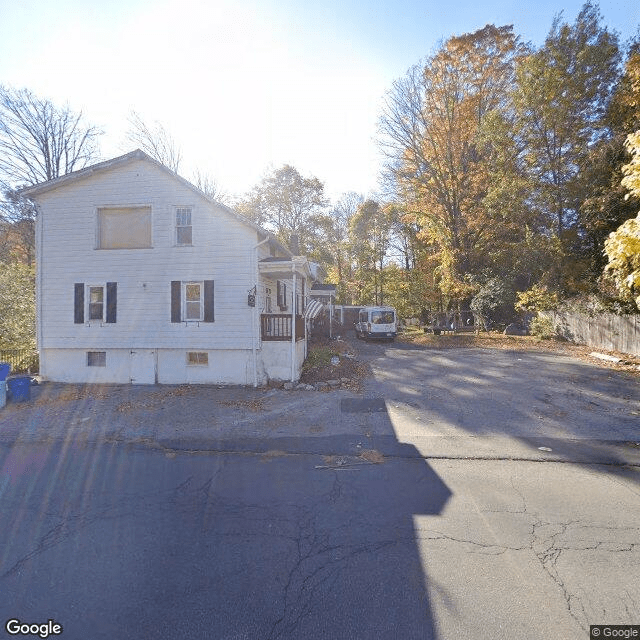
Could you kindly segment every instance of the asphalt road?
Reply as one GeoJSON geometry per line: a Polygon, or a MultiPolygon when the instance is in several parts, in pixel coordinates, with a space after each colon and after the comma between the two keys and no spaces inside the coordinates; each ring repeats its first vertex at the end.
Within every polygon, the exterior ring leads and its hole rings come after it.
{"type": "Polygon", "coordinates": [[[13,637],[3,627],[8,619],[37,624],[53,620],[63,626],[62,638],[265,638],[588,639],[590,624],[640,624],[640,488],[638,379],[552,354],[464,350],[426,351],[400,345],[360,344],[360,356],[372,363],[373,375],[361,393],[222,391],[203,397],[181,393],[165,397],[163,389],[113,389],[108,398],[8,408],[0,416],[0,637],[13,637]],[[180,420],[190,402],[195,408],[190,421],[180,420]]]}

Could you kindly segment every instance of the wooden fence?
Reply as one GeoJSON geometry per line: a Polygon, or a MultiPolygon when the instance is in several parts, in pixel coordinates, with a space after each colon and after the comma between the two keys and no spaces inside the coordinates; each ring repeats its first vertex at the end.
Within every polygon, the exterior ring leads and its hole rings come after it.
{"type": "Polygon", "coordinates": [[[603,314],[593,317],[576,313],[546,312],[542,314],[551,319],[558,334],[574,342],[604,350],[636,355],[640,355],[640,315],[630,315],[620,316],[612,314],[603,314]]]}
{"type": "Polygon", "coordinates": [[[0,349],[0,362],[8,362],[11,366],[11,373],[38,373],[39,369],[39,357],[37,351],[29,349],[0,349]]]}

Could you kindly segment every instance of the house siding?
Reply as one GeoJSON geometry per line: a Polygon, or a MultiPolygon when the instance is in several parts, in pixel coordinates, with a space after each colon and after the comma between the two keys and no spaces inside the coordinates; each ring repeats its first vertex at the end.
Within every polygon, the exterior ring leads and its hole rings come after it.
{"type": "MultiPolygon", "coordinates": [[[[143,155],[117,162],[40,190],[34,196],[38,203],[37,238],[38,247],[37,310],[41,373],[45,379],[67,382],[165,384],[200,383],[235,384],[264,384],[268,378],[285,380],[291,378],[291,347],[285,343],[263,347],[260,337],[259,313],[264,309],[264,293],[267,286],[272,290],[272,311],[277,314],[277,279],[261,277],[258,261],[284,249],[273,243],[260,243],[265,234],[199,194],[192,187],[143,155]],[[151,247],[132,249],[99,249],[98,212],[102,207],[151,207],[151,247]],[[175,297],[183,282],[202,282],[202,321],[185,323],[175,297]],[[175,207],[192,207],[192,246],[177,246],[175,234],[175,207]],[[88,320],[89,286],[104,286],[103,320],[88,320]],[[207,364],[188,364],[188,351],[207,352],[207,364]],[[257,285],[257,307],[248,307],[247,294],[257,285]],[[97,356],[88,357],[88,352],[105,352],[97,356]]],[[[298,377],[304,354],[303,344],[295,344],[293,375],[298,377]]],[[[292,313],[292,280],[279,278],[287,287],[287,313],[292,313]]]]}
{"type": "Polygon", "coordinates": [[[39,197],[43,243],[41,257],[44,266],[39,285],[44,323],[41,329],[41,349],[80,348],[172,348],[178,342],[187,349],[200,348],[204,343],[211,349],[250,349],[252,337],[251,309],[246,305],[246,292],[255,282],[255,274],[251,267],[251,252],[257,241],[257,233],[176,180],[171,180],[162,169],[144,161],[137,162],[96,175],[39,197]],[[105,206],[151,205],[153,249],[97,249],[97,208],[105,206]],[[215,322],[198,324],[171,323],[171,281],[215,281],[215,322]],[[117,283],[117,322],[112,324],[93,322],[74,324],[74,283],[89,284],[117,283]],[[175,246],[174,206],[187,204],[193,207],[193,246],[175,246]]]}

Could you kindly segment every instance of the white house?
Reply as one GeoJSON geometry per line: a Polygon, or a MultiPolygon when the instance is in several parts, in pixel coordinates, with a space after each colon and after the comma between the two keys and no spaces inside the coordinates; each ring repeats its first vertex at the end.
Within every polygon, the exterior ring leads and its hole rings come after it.
{"type": "Polygon", "coordinates": [[[298,380],[306,352],[305,302],[312,281],[308,263],[305,257],[295,256],[272,235],[216,201],[138,149],[131,153],[23,190],[37,205],[37,333],[41,375],[47,380],[71,382],[264,384],[268,380],[298,380]]]}

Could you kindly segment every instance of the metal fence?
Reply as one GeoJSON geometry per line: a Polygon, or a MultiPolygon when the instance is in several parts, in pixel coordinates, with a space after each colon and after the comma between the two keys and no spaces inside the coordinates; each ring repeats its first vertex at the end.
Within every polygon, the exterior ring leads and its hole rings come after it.
{"type": "Polygon", "coordinates": [[[630,315],[620,316],[612,314],[603,314],[593,317],[576,313],[545,312],[544,315],[551,319],[557,333],[574,342],[587,345],[599,349],[635,355],[640,355],[640,315],[630,315]]]}
{"type": "Polygon", "coordinates": [[[0,349],[0,362],[6,362],[10,364],[12,373],[29,373],[34,374],[39,372],[39,356],[37,350],[27,349],[0,349]]]}

